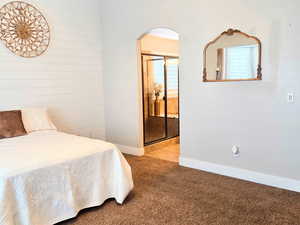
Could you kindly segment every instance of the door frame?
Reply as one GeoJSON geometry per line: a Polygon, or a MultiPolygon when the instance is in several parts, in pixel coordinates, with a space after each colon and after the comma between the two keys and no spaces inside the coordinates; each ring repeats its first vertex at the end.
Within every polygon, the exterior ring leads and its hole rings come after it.
{"type": "Polygon", "coordinates": [[[167,77],[167,68],[166,61],[168,58],[173,59],[179,59],[179,57],[177,56],[162,55],[158,54],[146,53],[141,52],[141,64],[142,94],[142,101],[143,121],[143,146],[146,146],[161,142],[167,140],[181,136],[180,135],[180,103],[179,98],[180,100],[180,91],[179,86],[180,88],[180,84],[179,75],[180,77],[179,68],[179,64],[178,67],[178,135],[176,135],[172,137],[168,137],[168,111],[167,113],[168,105],[167,107],[168,102],[167,77]],[[164,138],[162,138],[149,142],[146,143],[145,128],[146,130],[145,121],[145,100],[144,98],[145,94],[144,87],[145,87],[144,80],[144,67],[143,56],[152,56],[163,57],[164,63],[164,92],[166,100],[165,101],[165,126],[166,134],[164,138]]]}

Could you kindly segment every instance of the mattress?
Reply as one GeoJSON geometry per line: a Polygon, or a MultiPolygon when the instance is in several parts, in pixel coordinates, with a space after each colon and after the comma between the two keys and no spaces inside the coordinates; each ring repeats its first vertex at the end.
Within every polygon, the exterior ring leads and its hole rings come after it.
{"type": "Polygon", "coordinates": [[[34,132],[25,136],[0,140],[0,225],[51,225],[76,216],[81,209],[102,205],[106,199],[113,198],[121,205],[133,187],[131,168],[122,154],[114,145],[103,141],[86,138],[54,131],[41,131],[39,132],[34,132]]]}

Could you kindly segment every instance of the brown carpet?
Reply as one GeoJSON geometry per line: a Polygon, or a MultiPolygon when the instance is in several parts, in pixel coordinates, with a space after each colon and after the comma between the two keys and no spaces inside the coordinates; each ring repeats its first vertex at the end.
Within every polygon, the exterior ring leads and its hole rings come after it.
{"type": "Polygon", "coordinates": [[[255,225],[300,225],[300,194],[221,176],[186,168],[180,167],[175,163],[165,161],[148,157],[136,157],[128,156],[127,158],[132,167],[135,185],[135,189],[129,196],[125,203],[121,206],[116,204],[114,200],[108,200],[103,206],[82,211],[77,218],[59,224],[62,225],[168,225],[255,225]]]}

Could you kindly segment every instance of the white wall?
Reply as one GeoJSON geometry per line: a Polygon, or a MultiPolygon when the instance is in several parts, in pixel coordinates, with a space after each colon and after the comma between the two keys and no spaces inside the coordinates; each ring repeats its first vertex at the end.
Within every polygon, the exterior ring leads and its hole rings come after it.
{"type": "MultiPolygon", "coordinates": [[[[95,0],[84,1],[80,0],[28,0],[27,2],[31,3],[41,10],[47,19],[51,29],[51,41],[49,49],[42,56],[35,58],[27,59],[17,56],[12,53],[0,42],[0,110],[37,106],[44,106],[49,107],[51,115],[59,129],[68,132],[105,139],[104,110],[101,56],[101,35],[99,9],[100,8],[99,1],[95,0]]],[[[7,1],[1,1],[0,6],[4,5],[7,1]]]]}
{"type": "Polygon", "coordinates": [[[143,53],[154,54],[170,56],[179,56],[179,41],[177,40],[162,38],[160,37],[147,34],[143,36],[140,40],[140,44],[141,52],[143,53]]]}
{"type": "Polygon", "coordinates": [[[140,78],[138,74],[138,61],[136,40],[149,29],[157,27],[169,27],[178,32],[181,38],[181,74],[180,78],[181,100],[181,132],[182,156],[198,160],[255,171],[278,176],[300,179],[300,151],[299,132],[300,126],[299,113],[300,109],[298,100],[293,104],[287,104],[286,99],[287,92],[294,92],[297,96],[300,91],[300,79],[298,66],[300,59],[299,43],[300,31],[300,20],[298,11],[300,4],[299,0],[249,0],[188,0],[184,1],[162,0],[111,0],[104,1],[101,8],[103,24],[105,91],[106,133],[109,140],[123,145],[140,147],[142,145],[141,118],[140,78]],[[263,46],[263,81],[224,83],[202,83],[202,75],[203,49],[207,42],[223,31],[232,27],[261,38],[263,46]],[[234,143],[241,147],[241,156],[236,159],[232,157],[231,148],[234,143]]]}

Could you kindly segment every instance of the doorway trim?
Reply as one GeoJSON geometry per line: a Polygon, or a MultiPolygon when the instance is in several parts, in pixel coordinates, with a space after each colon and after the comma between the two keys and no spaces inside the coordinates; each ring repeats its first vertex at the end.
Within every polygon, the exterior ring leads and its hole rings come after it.
{"type": "MultiPolygon", "coordinates": [[[[142,69],[141,71],[142,66],[141,57],[142,51],[141,46],[141,42],[144,37],[149,34],[149,31],[159,28],[168,29],[175,32],[179,34],[179,40],[178,38],[179,46],[179,59],[180,57],[181,36],[180,33],[176,29],[171,26],[161,25],[162,26],[158,25],[159,26],[155,26],[151,27],[145,31],[145,30],[141,31],[136,40],[136,52],[137,68],[136,66],[137,71],[136,71],[138,79],[137,87],[138,95],[138,105],[137,103],[138,111],[138,119],[137,117],[138,123],[138,131],[137,142],[138,148],[143,149],[143,155],[144,153],[144,134],[143,129],[144,131],[144,126],[143,119],[144,121],[143,110],[144,112],[143,106],[142,85],[142,69]]],[[[181,120],[179,124],[179,130],[181,127],[181,120]]],[[[179,106],[179,114],[181,110],[179,106]]],[[[180,101],[180,95],[179,97],[179,103],[180,101]]],[[[180,83],[180,78],[179,81],[180,83]]],[[[179,91],[180,93],[180,88],[179,91]]],[[[180,138],[181,140],[181,135],[180,138]]]]}

